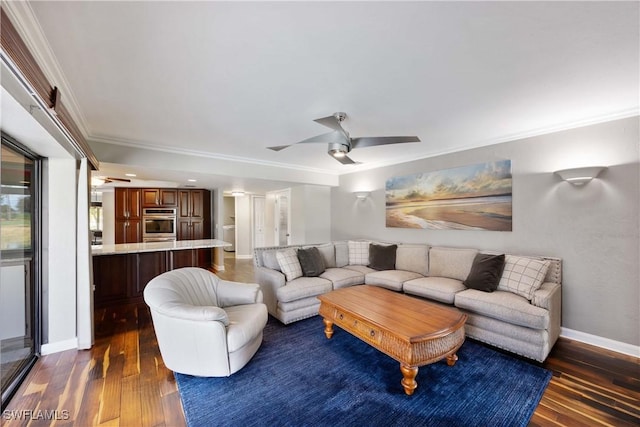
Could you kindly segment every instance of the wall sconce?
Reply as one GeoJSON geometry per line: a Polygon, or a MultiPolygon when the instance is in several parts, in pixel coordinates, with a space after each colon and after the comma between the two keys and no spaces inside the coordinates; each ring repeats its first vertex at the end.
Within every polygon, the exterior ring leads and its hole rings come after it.
{"type": "Polygon", "coordinates": [[[354,194],[358,200],[363,200],[370,196],[371,192],[369,191],[355,191],[354,194]]]}
{"type": "Polygon", "coordinates": [[[596,166],[594,167],[586,167],[567,169],[556,171],[555,174],[559,175],[563,180],[568,182],[576,186],[581,186],[587,183],[598,176],[599,172],[607,168],[602,166],[596,166]]]}

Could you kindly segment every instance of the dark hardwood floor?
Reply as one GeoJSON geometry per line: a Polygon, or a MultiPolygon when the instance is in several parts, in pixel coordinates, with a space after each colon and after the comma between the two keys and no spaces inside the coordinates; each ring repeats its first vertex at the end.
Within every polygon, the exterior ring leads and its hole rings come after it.
{"type": "MultiPolygon", "coordinates": [[[[62,352],[42,357],[36,364],[6,409],[2,418],[2,426],[30,425],[121,426],[184,426],[185,422],[177,387],[172,374],[164,365],[157,346],[149,312],[144,304],[96,310],[96,343],[91,350],[62,352]],[[47,418],[43,411],[58,419],[54,421],[44,419],[28,421],[28,416],[47,418]],[[23,420],[9,419],[11,413],[22,416],[23,420]]],[[[530,426],[600,426],[640,426],[640,365],[638,359],[561,338],[543,366],[553,371],[553,377],[531,421],[530,426]]],[[[253,282],[252,260],[236,260],[228,256],[225,260],[225,271],[218,274],[224,279],[253,282]]]]}

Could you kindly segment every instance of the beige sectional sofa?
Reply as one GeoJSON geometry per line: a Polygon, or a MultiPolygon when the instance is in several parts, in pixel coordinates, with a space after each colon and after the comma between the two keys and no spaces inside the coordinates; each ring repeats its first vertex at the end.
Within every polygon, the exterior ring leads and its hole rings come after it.
{"type": "MultiPolygon", "coordinates": [[[[468,315],[465,331],[467,336],[537,361],[544,361],[559,336],[561,317],[561,260],[557,258],[504,255],[505,261],[498,288],[492,292],[468,288],[465,284],[472,270],[476,271],[480,251],[472,248],[431,247],[425,244],[396,244],[395,261],[390,264],[393,268],[379,269],[381,265],[371,265],[369,255],[379,254],[379,248],[390,244],[359,240],[355,241],[341,241],[312,245],[256,248],[254,252],[255,279],[261,286],[269,313],[286,324],[317,315],[319,306],[317,296],[338,288],[363,284],[375,285],[439,303],[454,306],[468,315]],[[305,277],[296,262],[296,250],[317,248],[325,270],[315,277],[305,277]]],[[[490,253],[481,257],[492,257],[490,253]]]]}

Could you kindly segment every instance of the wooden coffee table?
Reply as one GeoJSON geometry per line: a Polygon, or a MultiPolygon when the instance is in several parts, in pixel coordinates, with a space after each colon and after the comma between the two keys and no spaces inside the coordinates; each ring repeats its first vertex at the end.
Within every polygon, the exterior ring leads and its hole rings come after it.
{"type": "Polygon", "coordinates": [[[318,297],[321,302],[319,312],[323,319],[325,327],[324,331],[328,339],[332,337],[334,324],[398,361],[403,377],[401,383],[407,395],[411,395],[417,387],[416,376],[420,367],[446,358],[448,365],[453,366],[458,359],[456,353],[463,343],[465,338],[464,326],[467,316],[456,309],[442,306],[379,287],[367,285],[361,285],[335,290],[318,297]]]}

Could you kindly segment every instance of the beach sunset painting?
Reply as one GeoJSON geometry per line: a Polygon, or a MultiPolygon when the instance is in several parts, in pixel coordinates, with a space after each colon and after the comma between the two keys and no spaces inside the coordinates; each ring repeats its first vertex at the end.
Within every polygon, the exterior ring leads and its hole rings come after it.
{"type": "Polygon", "coordinates": [[[401,228],[473,230],[512,231],[512,180],[510,159],[473,165],[437,171],[390,178],[386,182],[386,226],[401,228]]]}

